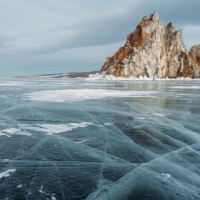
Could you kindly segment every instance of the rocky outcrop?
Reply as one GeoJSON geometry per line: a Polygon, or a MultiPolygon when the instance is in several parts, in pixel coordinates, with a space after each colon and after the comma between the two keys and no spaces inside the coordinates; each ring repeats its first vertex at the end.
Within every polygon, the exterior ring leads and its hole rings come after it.
{"type": "Polygon", "coordinates": [[[112,74],[116,76],[122,76],[127,77],[132,76],[136,77],[141,76],[145,76],[149,77],[156,76],[160,78],[165,78],[188,77],[193,78],[199,76],[199,69],[197,63],[199,62],[199,58],[196,54],[191,52],[196,52],[196,50],[191,51],[190,56],[189,56],[183,41],[182,36],[182,30],[176,30],[173,23],[169,23],[168,25],[164,25],[162,21],[155,11],[150,17],[151,18],[144,17],[135,30],[135,31],[128,35],[125,45],[118,50],[112,57],[108,57],[101,70],[103,74],[112,74]]]}
{"type": "Polygon", "coordinates": [[[195,77],[200,77],[200,45],[196,45],[194,46],[190,49],[189,54],[193,67],[193,68],[195,72],[195,77]]]}

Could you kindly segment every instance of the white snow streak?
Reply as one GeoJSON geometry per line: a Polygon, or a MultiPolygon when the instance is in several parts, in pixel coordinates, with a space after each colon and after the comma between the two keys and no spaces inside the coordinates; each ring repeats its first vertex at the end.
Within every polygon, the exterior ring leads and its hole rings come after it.
{"type": "Polygon", "coordinates": [[[15,172],[17,170],[15,169],[9,169],[1,173],[0,174],[0,179],[4,177],[8,177],[10,174],[11,173],[15,172]]]}
{"type": "Polygon", "coordinates": [[[34,101],[47,101],[56,102],[75,101],[79,101],[93,99],[99,99],[107,97],[139,97],[151,95],[158,92],[154,91],[124,91],[114,90],[94,89],[75,89],[73,90],[49,90],[36,92],[30,93],[24,95],[25,98],[34,101]]]}

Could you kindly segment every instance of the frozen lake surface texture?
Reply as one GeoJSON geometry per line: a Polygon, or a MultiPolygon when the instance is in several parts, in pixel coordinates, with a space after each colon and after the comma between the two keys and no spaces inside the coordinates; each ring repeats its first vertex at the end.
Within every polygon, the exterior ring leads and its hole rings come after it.
{"type": "Polygon", "coordinates": [[[0,200],[149,200],[200,200],[200,194],[200,80],[173,81],[116,81],[80,79],[13,79],[1,78],[0,84],[0,200]]]}

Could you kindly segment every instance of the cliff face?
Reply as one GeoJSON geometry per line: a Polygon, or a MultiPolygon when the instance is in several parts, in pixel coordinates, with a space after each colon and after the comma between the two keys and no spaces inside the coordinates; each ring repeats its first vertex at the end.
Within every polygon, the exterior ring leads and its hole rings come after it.
{"type": "Polygon", "coordinates": [[[200,45],[196,45],[194,46],[190,49],[189,54],[191,60],[195,73],[195,77],[200,77],[200,45]]]}
{"type": "Polygon", "coordinates": [[[182,38],[182,30],[176,30],[173,23],[167,24],[169,25],[164,25],[161,19],[159,18],[157,13],[155,12],[148,18],[144,17],[137,27],[134,32],[128,35],[125,45],[118,50],[112,57],[108,57],[101,70],[103,74],[104,73],[112,74],[116,76],[123,76],[127,77],[132,76],[146,76],[150,77],[155,75],[160,78],[164,78],[167,77],[171,78],[180,77],[188,77],[193,78],[199,76],[199,68],[197,64],[200,57],[195,57],[196,54],[192,52],[196,52],[195,50],[191,51],[191,57],[193,55],[195,59],[191,59],[187,51],[182,38]]]}

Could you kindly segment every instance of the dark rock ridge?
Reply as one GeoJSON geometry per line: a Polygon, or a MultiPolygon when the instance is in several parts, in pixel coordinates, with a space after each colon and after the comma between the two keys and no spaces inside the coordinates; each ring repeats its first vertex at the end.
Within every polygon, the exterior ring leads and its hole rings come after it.
{"type": "Polygon", "coordinates": [[[125,45],[118,50],[112,57],[107,57],[106,61],[103,66],[101,70],[102,74],[112,74],[116,76],[121,76],[125,77],[134,76],[134,77],[143,76],[151,77],[155,75],[160,78],[165,78],[188,77],[193,78],[200,77],[200,45],[192,47],[189,53],[187,52],[182,36],[182,30],[176,30],[173,23],[169,23],[168,25],[164,25],[162,21],[155,11],[149,18],[145,17],[141,21],[136,28],[135,31],[128,35],[125,45]]]}

